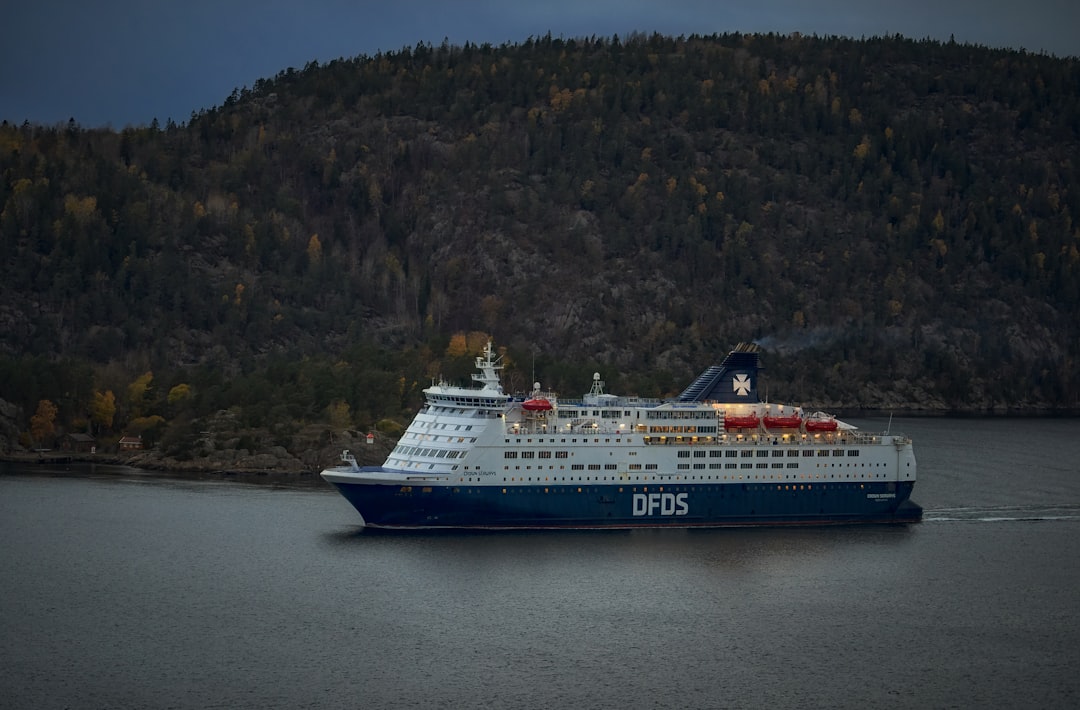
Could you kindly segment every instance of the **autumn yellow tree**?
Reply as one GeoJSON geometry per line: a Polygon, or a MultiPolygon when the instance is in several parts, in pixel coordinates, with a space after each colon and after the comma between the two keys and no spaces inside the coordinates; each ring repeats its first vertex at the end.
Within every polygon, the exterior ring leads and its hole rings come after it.
{"type": "Polygon", "coordinates": [[[32,438],[40,445],[44,444],[46,440],[54,434],[55,430],[54,422],[58,411],[57,407],[49,400],[40,400],[36,412],[31,418],[30,422],[31,428],[30,430],[32,438]]]}
{"type": "Polygon", "coordinates": [[[132,415],[136,417],[143,415],[145,406],[150,390],[153,377],[152,372],[148,371],[134,380],[128,387],[128,403],[131,409],[132,415]]]}
{"type": "Polygon", "coordinates": [[[181,383],[171,388],[167,396],[167,401],[169,405],[173,405],[191,398],[191,390],[189,385],[185,383],[181,383]]]}
{"type": "Polygon", "coordinates": [[[468,354],[481,354],[488,342],[492,340],[489,334],[479,331],[470,331],[466,337],[468,354]]]}
{"type": "Polygon", "coordinates": [[[464,333],[459,332],[452,335],[449,342],[446,353],[450,357],[460,357],[464,355],[468,352],[466,337],[464,333]]]}
{"type": "Polygon", "coordinates": [[[112,428],[116,411],[116,407],[115,394],[110,390],[103,392],[94,391],[94,400],[91,406],[91,421],[100,428],[108,429],[112,428]]]}
{"type": "Polygon", "coordinates": [[[313,234],[309,240],[307,250],[306,249],[309,266],[316,267],[322,262],[322,249],[321,242],[317,234],[313,234]]]}

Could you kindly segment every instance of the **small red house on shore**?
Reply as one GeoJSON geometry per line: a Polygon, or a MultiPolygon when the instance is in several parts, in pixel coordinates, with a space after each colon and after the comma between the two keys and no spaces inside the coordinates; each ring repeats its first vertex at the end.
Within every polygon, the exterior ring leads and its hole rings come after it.
{"type": "Polygon", "coordinates": [[[141,450],[143,446],[141,435],[137,436],[125,435],[118,441],[118,446],[121,451],[141,450]]]}

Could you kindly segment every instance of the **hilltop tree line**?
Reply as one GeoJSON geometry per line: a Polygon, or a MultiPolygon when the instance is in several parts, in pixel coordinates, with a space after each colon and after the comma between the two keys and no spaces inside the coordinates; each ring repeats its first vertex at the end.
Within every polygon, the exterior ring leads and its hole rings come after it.
{"type": "Polygon", "coordinates": [[[1,398],[19,404],[28,420],[42,399],[56,403],[67,428],[91,422],[95,394],[113,391],[119,416],[138,419],[124,389],[146,372],[154,372],[153,408],[162,430],[235,406],[252,425],[288,428],[298,422],[329,421],[331,404],[349,405],[348,423],[362,427],[413,410],[428,378],[469,367],[469,355],[448,356],[452,335],[482,330],[507,347],[525,388],[539,362],[552,384],[576,393],[596,366],[645,395],[674,395],[690,377],[740,340],[762,340],[776,392],[832,404],[970,409],[1078,405],[1079,184],[1080,68],[1076,59],[925,40],[727,34],[685,37],[538,38],[503,46],[429,44],[286,70],[176,124],[89,131],[78,126],[0,125],[1,398]],[[169,391],[183,383],[191,395],[169,403],[169,391]]]}

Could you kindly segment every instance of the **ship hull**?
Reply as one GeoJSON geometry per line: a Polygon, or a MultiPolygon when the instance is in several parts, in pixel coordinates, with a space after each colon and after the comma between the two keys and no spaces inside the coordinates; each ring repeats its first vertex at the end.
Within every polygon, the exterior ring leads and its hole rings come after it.
{"type": "Polygon", "coordinates": [[[923,509],[909,500],[914,482],[890,482],[799,484],[759,484],[567,485],[529,486],[457,485],[405,486],[395,483],[350,483],[347,476],[323,474],[358,511],[367,527],[394,529],[476,529],[705,528],[712,527],[904,523],[919,522],[923,509]]]}

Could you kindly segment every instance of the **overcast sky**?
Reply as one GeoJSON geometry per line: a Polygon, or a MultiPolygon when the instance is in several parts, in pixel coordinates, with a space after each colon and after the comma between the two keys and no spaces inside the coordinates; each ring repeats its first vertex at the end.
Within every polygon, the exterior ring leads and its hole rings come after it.
{"type": "Polygon", "coordinates": [[[1062,56],[1080,56],[1080,0],[552,0],[386,0],[377,3],[366,0],[28,0],[8,4],[0,15],[0,120],[54,124],[74,118],[82,127],[144,125],[152,120],[186,122],[194,112],[222,104],[232,90],[305,64],[429,43],[514,43],[549,33],[564,37],[627,35],[631,31],[677,35],[770,31],[860,37],[900,34],[914,38],[948,39],[994,47],[1020,48],[1062,56]]]}

